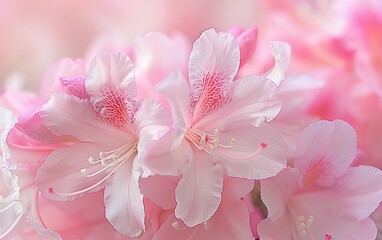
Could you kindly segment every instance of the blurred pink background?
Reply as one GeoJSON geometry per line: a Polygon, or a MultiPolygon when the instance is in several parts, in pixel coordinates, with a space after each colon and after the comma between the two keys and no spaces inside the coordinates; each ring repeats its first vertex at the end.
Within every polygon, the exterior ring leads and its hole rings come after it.
{"type": "Polygon", "coordinates": [[[50,64],[63,57],[77,58],[83,57],[91,44],[98,38],[106,34],[123,36],[128,41],[135,37],[143,35],[150,31],[158,31],[168,34],[174,31],[181,31],[194,40],[204,30],[211,27],[216,27],[219,31],[226,30],[237,25],[248,28],[259,25],[263,10],[258,1],[249,0],[229,1],[214,0],[210,1],[199,0],[193,1],[179,1],[169,0],[151,1],[147,0],[139,1],[114,0],[108,1],[99,0],[93,1],[88,0],[80,1],[69,0],[65,1],[57,1],[41,0],[33,1],[11,0],[1,0],[0,5],[0,79],[2,84],[17,79],[24,79],[24,86],[28,89],[37,89],[36,82],[41,79],[44,71],[50,64]]]}
{"type": "MultiPolygon", "coordinates": [[[[23,86],[29,89],[37,89],[36,82],[41,79],[44,71],[50,64],[63,57],[78,58],[83,57],[92,45],[105,35],[123,37],[128,42],[138,36],[142,36],[151,31],[157,31],[167,34],[177,31],[184,33],[193,42],[203,30],[213,27],[220,31],[226,31],[235,26],[246,28],[258,27],[260,31],[259,38],[260,44],[268,44],[269,40],[288,40],[296,50],[304,50],[304,45],[298,39],[303,32],[305,45],[315,44],[321,37],[337,32],[346,20],[342,17],[338,17],[337,7],[343,10],[344,6],[348,7],[352,1],[302,0],[275,1],[257,0],[213,0],[205,1],[201,0],[189,1],[163,0],[153,1],[111,0],[57,1],[39,0],[33,1],[11,0],[1,0],[0,5],[0,80],[2,84],[18,79],[23,81],[23,86]]],[[[295,65],[300,63],[291,61],[295,65]]]]}

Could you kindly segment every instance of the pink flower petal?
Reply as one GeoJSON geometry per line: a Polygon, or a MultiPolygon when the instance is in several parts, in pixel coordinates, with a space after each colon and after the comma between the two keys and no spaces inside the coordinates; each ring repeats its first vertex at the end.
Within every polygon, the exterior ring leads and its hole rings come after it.
{"type": "Polygon", "coordinates": [[[258,228],[258,232],[261,240],[275,240],[282,239],[289,240],[304,239],[303,236],[307,239],[325,239],[325,234],[331,234],[333,239],[341,239],[358,240],[362,239],[369,240],[374,240],[376,235],[376,230],[375,225],[372,220],[366,219],[360,222],[354,221],[348,221],[348,218],[334,214],[333,211],[328,211],[326,210],[320,214],[318,211],[314,211],[311,216],[315,216],[313,219],[313,224],[306,230],[306,234],[301,233],[299,227],[298,216],[291,216],[287,214],[282,215],[280,218],[274,219],[268,218],[259,223],[258,228]]]}
{"type": "Polygon", "coordinates": [[[47,104],[42,105],[40,115],[46,127],[54,134],[60,136],[64,136],[66,135],[75,137],[82,141],[93,142],[99,144],[99,146],[108,146],[115,145],[116,142],[121,141],[126,141],[129,136],[121,132],[98,119],[91,106],[88,100],[81,100],[75,97],[64,94],[57,95],[53,95],[47,104]]]}
{"type": "Polygon", "coordinates": [[[271,43],[271,52],[275,60],[275,64],[273,69],[268,73],[266,77],[271,80],[278,86],[281,82],[281,81],[285,79],[285,73],[287,70],[289,66],[291,55],[291,47],[288,43],[284,42],[281,42],[275,41],[271,43]]]}
{"type": "Polygon", "coordinates": [[[259,235],[261,240],[277,240],[281,239],[286,240],[299,240],[299,236],[294,235],[293,231],[297,231],[293,228],[295,227],[287,214],[284,214],[279,217],[275,219],[269,217],[261,221],[258,225],[257,231],[259,235]]]}
{"type": "Polygon", "coordinates": [[[16,125],[16,126],[19,130],[25,134],[30,137],[38,140],[42,142],[51,143],[57,142],[59,139],[58,137],[50,132],[43,123],[43,122],[40,115],[40,110],[38,109],[33,109],[33,111],[28,112],[21,115],[19,121],[16,125]]]}
{"type": "MultiPolygon", "coordinates": [[[[190,101],[190,90],[184,77],[180,71],[171,74],[165,79],[159,83],[156,87],[158,91],[164,95],[167,99],[171,108],[172,112],[173,120],[173,126],[180,129],[184,129],[184,133],[186,131],[186,127],[185,122],[189,117],[189,110],[188,112],[190,101]]],[[[183,136],[180,137],[183,139],[183,136]]]]}
{"type": "Polygon", "coordinates": [[[84,99],[89,98],[88,94],[85,89],[85,77],[61,77],[60,80],[62,87],[65,92],[70,95],[73,95],[81,99],[84,99]]]}
{"type": "Polygon", "coordinates": [[[145,99],[140,102],[139,107],[135,115],[135,126],[136,132],[140,132],[143,128],[148,127],[155,125],[170,126],[171,124],[171,117],[169,112],[161,105],[157,102],[153,100],[149,99],[145,99]]]}
{"type": "Polygon", "coordinates": [[[178,175],[182,173],[182,169],[186,162],[190,161],[192,157],[192,152],[187,143],[182,141],[179,146],[174,147],[174,139],[179,138],[179,135],[183,135],[182,133],[174,128],[171,128],[171,118],[169,112],[158,103],[152,100],[142,100],[139,108],[135,116],[135,124],[136,130],[139,134],[138,150],[139,154],[139,161],[144,165],[142,177],[146,177],[153,174],[178,175]]]}
{"type": "Polygon", "coordinates": [[[258,32],[256,28],[253,28],[242,32],[236,36],[239,45],[240,51],[240,68],[248,62],[253,55],[256,49],[258,32]]]}
{"type": "Polygon", "coordinates": [[[341,188],[335,193],[343,195],[343,199],[341,205],[346,208],[353,213],[358,220],[362,220],[368,217],[378,206],[382,200],[382,188],[381,184],[382,180],[382,173],[379,169],[369,166],[360,166],[358,167],[350,168],[348,172],[339,180],[337,186],[335,186],[341,188]]]}
{"type": "Polygon", "coordinates": [[[83,66],[69,58],[65,58],[58,61],[49,67],[45,73],[41,83],[40,92],[40,97],[43,102],[47,101],[52,93],[61,91],[60,79],[64,77],[65,78],[73,78],[71,77],[85,78],[86,75],[83,66]]]}
{"type": "Polygon", "coordinates": [[[268,211],[268,217],[274,217],[272,216],[278,217],[284,213],[285,209],[285,205],[288,200],[294,193],[298,185],[300,174],[298,170],[294,168],[287,168],[282,170],[279,174],[273,177],[267,179],[261,180],[261,197],[263,201],[267,207],[268,211]]]}
{"type": "Polygon", "coordinates": [[[312,216],[312,222],[309,228],[305,228],[307,235],[311,235],[316,238],[323,237],[327,234],[331,234],[334,239],[350,239],[354,240],[365,239],[374,240],[377,232],[374,222],[368,218],[361,220],[356,219],[355,216],[349,215],[349,212],[353,210],[347,207],[341,203],[346,197],[334,189],[325,193],[313,192],[294,197],[288,206],[289,210],[289,222],[294,222],[292,229],[298,233],[301,222],[305,222],[299,219],[302,215],[306,219],[312,216]]]}
{"type": "Polygon", "coordinates": [[[133,116],[136,110],[137,93],[134,76],[133,65],[129,57],[122,53],[113,53],[109,54],[105,54],[94,59],[91,65],[85,84],[86,90],[89,94],[91,105],[100,118],[107,122],[118,129],[121,129],[131,131],[131,124],[133,121],[133,116]]]}
{"type": "Polygon", "coordinates": [[[262,185],[261,191],[263,200],[267,207],[269,213],[268,218],[264,220],[259,224],[258,231],[261,239],[294,239],[304,236],[317,239],[322,238],[327,234],[332,235],[333,239],[375,239],[376,233],[376,228],[374,223],[367,217],[376,207],[381,200],[381,191],[379,185],[381,174],[379,170],[371,167],[358,167],[352,169],[342,177],[337,180],[336,184],[328,188],[323,188],[313,191],[301,191],[299,180],[300,175],[297,169],[284,170],[275,177],[260,181],[262,185]],[[370,181],[367,177],[372,176],[370,181]],[[278,232],[273,230],[278,228],[278,232]]]}
{"type": "Polygon", "coordinates": [[[171,124],[171,119],[170,115],[163,106],[153,100],[146,99],[141,102],[139,109],[135,115],[135,131],[138,135],[139,140],[137,148],[138,148],[139,156],[140,159],[145,158],[154,157],[165,154],[169,151],[172,144],[171,140],[167,135],[171,130],[170,126],[171,124]]]}
{"type": "Polygon", "coordinates": [[[139,181],[139,185],[142,192],[144,196],[152,201],[157,205],[164,209],[174,209],[176,205],[175,196],[175,190],[178,183],[180,179],[180,176],[168,176],[154,175],[147,178],[141,178],[139,181]]]}
{"type": "Polygon", "coordinates": [[[2,91],[0,97],[0,106],[4,108],[6,108],[10,110],[17,116],[19,116],[29,110],[33,108],[37,108],[35,107],[40,104],[40,100],[36,94],[32,92],[27,92],[17,88],[18,87],[6,86],[2,89],[2,91]]]}
{"type": "Polygon", "coordinates": [[[235,139],[229,147],[217,147],[214,151],[214,156],[222,166],[226,169],[229,176],[251,179],[264,179],[275,175],[286,167],[287,159],[287,147],[283,138],[283,137],[270,127],[264,126],[257,128],[249,124],[242,125],[236,125],[231,127],[226,130],[221,132],[220,137],[220,144],[228,145],[232,138],[235,139]]]}
{"type": "Polygon", "coordinates": [[[97,172],[101,166],[89,164],[88,158],[98,156],[100,150],[95,145],[87,143],[80,143],[72,146],[60,148],[52,152],[38,170],[36,176],[36,182],[39,186],[41,192],[48,198],[61,201],[72,200],[80,197],[89,192],[94,192],[99,190],[104,187],[108,175],[111,174],[111,170],[104,171],[92,177],[88,177],[80,171],[85,168],[88,173],[97,172]]]}
{"type": "Polygon", "coordinates": [[[253,236],[250,227],[249,213],[245,202],[238,197],[236,193],[237,184],[241,182],[242,183],[248,182],[242,179],[226,180],[225,178],[225,184],[221,204],[216,212],[208,221],[193,227],[188,227],[172,214],[168,217],[159,230],[154,239],[155,240],[167,239],[170,240],[187,239],[191,240],[208,239],[219,239],[226,240],[239,239],[248,240],[253,239],[253,236]]]}
{"type": "Polygon", "coordinates": [[[281,102],[275,99],[274,97],[276,93],[277,89],[273,82],[257,76],[249,76],[238,80],[233,83],[233,93],[232,100],[221,108],[213,113],[203,118],[203,120],[196,124],[196,127],[203,129],[213,125],[216,128],[221,128],[225,126],[228,126],[233,123],[250,122],[256,126],[265,121],[270,121],[277,116],[281,108],[281,102]]]}
{"type": "MultiPolygon", "coordinates": [[[[139,160],[142,164],[143,170],[142,177],[146,177],[157,174],[164,175],[169,175],[176,176],[182,174],[183,169],[185,165],[192,161],[193,157],[193,152],[188,142],[184,141],[175,149],[171,151],[168,147],[170,143],[166,144],[158,144],[154,150],[155,156],[152,151],[145,148],[145,146],[138,144],[138,151],[142,155],[139,155],[139,160]],[[162,151],[168,149],[168,152],[164,152],[163,154],[159,154],[159,148],[161,153],[162,151]],[[161,145],[163,147],[161,150],[161,145]]],[[[161,141],[159,142],[172,140],[170,136],[168,138],[159,140],[161,141]]],[[[150,127],[146,129],[150,132],[150,127]]],[[[144,135],[149,136],[149,133],[144,135]]]]}
{"type": "Polygon", "coordinates": [[[147,98],[152,98],[162,103],[164,99],[155,89],[155,85],[161,81],[171,73],[176,70],[177,71],[186,72],[191,45],[186,37],[179,33],[174,33],[170,36],[157,32],[150,32],[144,36],[136,38],[132,45],[132,53],[131,57],[135,67],[136,73],[138,96],[140,99],[147,98]]]}
{"type": "Polygon", "coordinates": [[[116,229],[122,234],[133,237],[139,236],[145,229],[144,221],[145,217],[143,201],[143,196],[138,185],[139,173],[133,168],[135,167],[132,161],[127,161],[116,171],[110,184],[105,187],[105,197],[106,217],[114,227],[116,229]]]}
{"type": "Polygon", "coordinates": [[[324,121],[317,122],[310,125],[304,130],[298,143],[296,149],[295,166],[304,172],[304,184],[309,184],[312,182],[325,186],[329,186],[333,184],[335,179],[343,175],[347,170],[349,166],[354,159],[357,151],[356,140],[356,134],[353,128],[346,122],[340,120],[336,120],[332,122],[324,121]]]}
{"type": "Polygon", "coordinates": [[[175,192],[177,204],[175,211],[176,217],[182,219],[185,223],[187,225],[191,227],[204,222],[211,218],[216,211],[221,201],[221,194],[223,186],[223,170],[221,166],[215,165],[208,159],[208,155],[203,152],[197,151],[193,161],[186,166],[184,170],[183,176],[178,185],[175,192]]]}
{"type": "Polygon", "coordinates": [[[230,33],[217,33],[214,29],[210,29],[203,32],[199,38],[194,43],[190,58],[188,71],[191,90],[192,94],[193,116],[194,121],[197,121],[211,112],[216,110],[228,101],[230,97],[229,86],[232,82],[238,70],[240,61],[240,51],[236,39],[230,33]]]}

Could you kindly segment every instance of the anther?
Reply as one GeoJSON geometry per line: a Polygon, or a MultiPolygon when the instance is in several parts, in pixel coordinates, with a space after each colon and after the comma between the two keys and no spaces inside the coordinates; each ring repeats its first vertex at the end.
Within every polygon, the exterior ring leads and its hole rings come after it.
{"type": "Polygon", "coordinates": [[[308,234],[312,240],[314,240],[315,239],[312,234],[309,230],[309,229],[313,223],[313,216],[310,216],[307,218],[303,216],[301,216],[297,217],[298,222],[299,220],[298,226],[298,230],[301,236],[304,237],[308,234]]]}
{"type": "Polygon", "coordinates": [[[176,221],[172,223],[172,227],[177,230],[182,230],[186,228],[187,227],[181,227],[179,223],[177,222],[179,221],[176,221]]]}
{"type": "Polygon", "coordinates": [[[313,223],[313,216],[309,216],[309,217],[306,222],[307,223],[307,227],[310,227],[313,223]]]}
{"type": "Polygon", "coordinates": [[[203,226],[206,231],[208,230],[208,222],[206,221],[207,222],[203,222],[203,226]]]}

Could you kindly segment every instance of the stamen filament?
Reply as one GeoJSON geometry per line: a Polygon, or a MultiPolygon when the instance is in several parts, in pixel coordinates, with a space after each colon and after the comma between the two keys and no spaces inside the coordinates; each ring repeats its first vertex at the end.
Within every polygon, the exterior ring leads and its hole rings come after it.
{"type": "Polygon", "coordinates": [[[261,145],[255,152],[250,154],[246,156],[241,157],[237,157],[223,151],[222,151],[217,148],[215,150],[219,155],[233,159],[238,160],[246,160],[256,156],[257,155],[262,151],[263,147],[261,145]]]}
{"type": "Polygon", "coordinates": [[[106,174],[103,178],[94,184],[90,186],[80,190],[73,192],[66,193],[54,191],[52,187],[48,188],[48,193],[55,194],[61,196],[72,196],[84,193],[93,189],[97,187],[106,181],[124,162],[130,159],[137,153],[137,147],[136,143],[127,145],[125,145],[114,150],[106,152],[100,152],[99,155],[100,159],[95,161],[94,158],[90,157],[88,159],[89,163],[93,165],[100,164],[102,165],[102,168],[92,173],[88,173],[88,169],[83,167],[80,171],[83,176],[87,178],[91,178],[96,176],[102,173],[111,168],[114,168],[110,172],[106,174]],[[105,156],[106,153],[109,156],[105,156]]]}
{"type": "Polygon", "coordinates": [[[88,175],[87,168],[83,168],[80,170],[84,177],[93,177],[101,173],[123,161],[127,160],[128,159],[136,153],[136,145],[132,145],[134,146],[129,149],[127,147],[121,148],[119,148],[113,151],[107,152],[105,153],[111,153],[110,155],[106,157],[104,156],[104,152],[99,152],[100,160],[94,161],[94,159],[90,157],[92,159],[92,163],[93,165],[99,163],[104,167],[93,173],[89,174],[88,175]],[[108,160],[111,160],[111,163],[107,163],[108,160]],[[117,152],[117,154],[114,153],[117,152]]]}
{"type": "Polygon", "coordinates": [[[234,144],[235,140],[234,138],[231,139],[229,145],[225,145],[220,143],[220,133],[219,129],[214,129],[214,133],[212,134],[208,134],[197,129],[191,128],[189,129],[188,129],[186,134],[186,138],[196,146],[199,150],[203,150],[207,152],[207,153],[211,153],[212,151],[218,147],[228,148],[232,148],[234,144]]]}
{"type": "Polygon", "coordinates": [[[197,129],[191,128],[186,131],[186,139],[187,139],[196,146],[199,150],[203,150],[208,153],[212,153],[214,151],[221,156],[226,157],[237,160],[246,160],[254,157],[260,153],[264,149],[268,146],[267,143],[261,143],[258,149],[254,152],[246,156],[240,157],[235,156],[228,153],[219,149],[222,148],[229,149],[234,147],[236,140],[235,138],[231,138],[229,144],[220,144],[220,133],[219,129],[215,129],[213,134],[208,134],[197,129]]]}
{"type": "Polygon", "coordinates": [[[104,182],[124,163],[124,161],[123,161],[109,173],[106,176],[96,183],[88,187],[74,192],[66,193],[58,192],[51,188],[48,189],[49,193],[54,194],[61,196],[74,196],[76,195],[85,193],[95,188],[100,185],[104,182]]]}

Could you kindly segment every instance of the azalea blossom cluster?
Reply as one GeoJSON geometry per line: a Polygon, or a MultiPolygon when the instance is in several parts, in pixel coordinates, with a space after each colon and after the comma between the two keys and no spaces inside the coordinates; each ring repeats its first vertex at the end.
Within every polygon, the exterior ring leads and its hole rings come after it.
{"type": "Polygon", "coordinates": [[[303,74],[287,75],[291,56],[291,46],[285,42],[271,42],[268,50],[273,59],[273,66],[260,73],[253,73],[251,60],[256,48],[257,30],[235,28],[226,33],[208,29],[191,45],[183,35],[168,36],[158,33],[153,33],[119,49],[111,51],[104,46],[95,46],[84,59],[63,59],[47,70],[42,82],[40,96],[9,89],[1,97],[1,138],[0,239],[153,239],[157,240],[196,239],[311,239],[376,239],[377,228],[370,216],[382,201],[382,172],[377,167],[357,164],[357,135],[352,126],[342,120],[320,121],[300,109],[302,98],[297,93],[318,87],[316,76],[303,74]]]}

